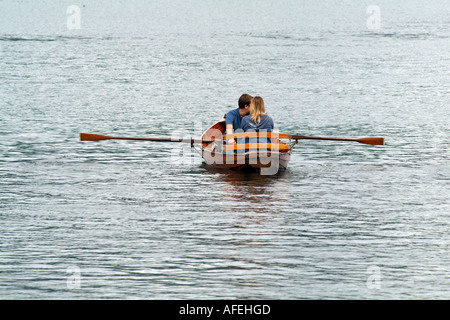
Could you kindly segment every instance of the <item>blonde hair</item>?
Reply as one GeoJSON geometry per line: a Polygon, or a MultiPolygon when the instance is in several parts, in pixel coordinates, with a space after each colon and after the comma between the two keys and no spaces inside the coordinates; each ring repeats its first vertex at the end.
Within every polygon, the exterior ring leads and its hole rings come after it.
{"type": "Polygon", "coordinates": [[[261,116],[268,115],[265,111],[264,101],[263,101],[262,97],[258,96],[256,96],[251,100],[250,109],[251,120],[255,123],[259,124],[261,121],[261,116]]]}

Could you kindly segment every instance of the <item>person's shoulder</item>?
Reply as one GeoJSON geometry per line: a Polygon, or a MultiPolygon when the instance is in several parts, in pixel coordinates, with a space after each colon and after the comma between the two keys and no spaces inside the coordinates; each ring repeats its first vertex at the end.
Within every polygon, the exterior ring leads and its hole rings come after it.
{"type": "Polygon", "coordinates": [[[235,116],[238,112],[239,114],[239,109],[233,109],[229,111],[228,110],[227,115],[229,114],[235,116]]]}
{"type": "Polygon", "coordinates": [[[228,111],[226,115],[226,123],[228,124],[232,124],[234,120],[234,118],[235,120],[238,114],[239,116],[239,113],[238,109],[233,109],[229,111],[228,111]]]}
{"type": "Polygon", "coordinates": [[[271,127],[272,128],[274,127],[274,123],[273,119],[269,115],[265,115],[263,120],[265,124],[265,126],[271,127]]]}

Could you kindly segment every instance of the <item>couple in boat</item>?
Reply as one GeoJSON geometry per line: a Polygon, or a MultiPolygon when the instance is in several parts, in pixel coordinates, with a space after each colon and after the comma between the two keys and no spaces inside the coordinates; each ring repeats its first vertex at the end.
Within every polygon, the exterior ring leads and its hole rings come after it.
{"type": "MultiPolygon", "coordinates": [[[[242,94],[238,101],[239,108],[229,111],[226,115],[226,134],[231,134],[235,133],[252,131],[253,132],[272,132],[274,125],[273,119],[265,113],[265,107],[263,99],[259,96],[253,97],[247,94],[242,94]]],[[[228,139],[227,144],[231,145],[236,144],[235,139],[228,139]]],[[[270,138],[265,141],[258,141],[261,142],[270,142],[270,138]]]]}

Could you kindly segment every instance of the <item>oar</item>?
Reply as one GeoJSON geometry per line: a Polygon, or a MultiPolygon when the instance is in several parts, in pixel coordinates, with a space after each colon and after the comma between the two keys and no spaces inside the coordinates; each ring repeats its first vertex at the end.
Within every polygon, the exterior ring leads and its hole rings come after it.
{"type": "MultiPolygon", "coordinates": [[[[135,140],[148,141],[171,142],[184,142],[193,144],[194,143],[210,143],[214,141],[222,141],[221,137],[217,139],[209,139],[201,140],[203,139],[183,138],[177,138],[155,137],[148,138],[126,137],[117,137],[97,134],[87,133],[80,133],[80,141],[88,141],[113,140],[135,140]]],[[[322,137],[318,137],[297,135],[279,134],[281,138],[290,138],[295,140],[304,139],[326,140],[343,141],[353,141],[366,144],[377,145],[384,145],[384,138],[380,137],[368,137],[355,139],[349,138],[322,137]]]]}
{"type": "Polygon", "coordinates": [[[384,145],[384,140],[386,140],[382,137],[367,137],[355,139],[349,138],[345,138],[325,137],[315,137],[309,136],[295,135],[291,135],[291,139],[297,140],[298,139],[307,139],[324,140],[345,141],[353,141],[366,144],[377,145],[384,145]]]}
{"type": "Polygon", "coordinates": [[[112,140],[133,140],[148,141],[171,142],[184,142],[193,144],[194,143],[209,143],[214,140],[207,140],[188,138],[177,138],[155,137],[144,138],[128,137],[117,137],[97,134],[89,133],[80,133],[80,141],[89,141],[112,140]]]}

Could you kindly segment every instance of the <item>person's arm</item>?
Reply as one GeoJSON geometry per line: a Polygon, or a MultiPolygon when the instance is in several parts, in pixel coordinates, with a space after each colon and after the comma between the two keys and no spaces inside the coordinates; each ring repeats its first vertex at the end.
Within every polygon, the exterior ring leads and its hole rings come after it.
{"type": "MultiPolygon", "coordinates": [[[[231,124],[227,124],[226,127],[226,134],[233,134],[233,125],[231,124]]],[[[235,140],[233,139],[228,139],[228,144],[235,144],[235,140]]]]}
{"type": "MultiPolygon", "coordinates": [[[[233,123],[235,115],[233,115],[235,114],[231,111],[227,113],[226,122],[226,134],[233,134],[234,132],[233,123]]],[[[234,144],[236,140],[232,139],[228,139],[227,142],[229,144],[234,144]]]]}

